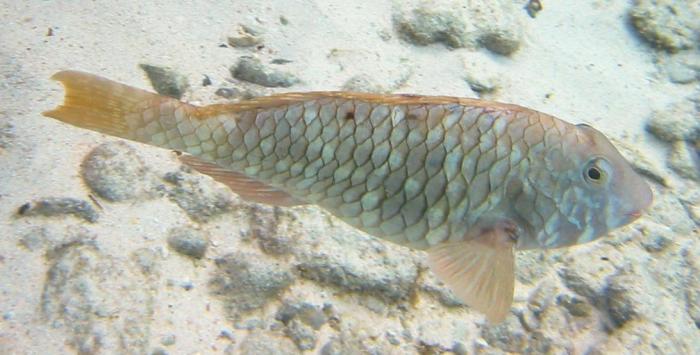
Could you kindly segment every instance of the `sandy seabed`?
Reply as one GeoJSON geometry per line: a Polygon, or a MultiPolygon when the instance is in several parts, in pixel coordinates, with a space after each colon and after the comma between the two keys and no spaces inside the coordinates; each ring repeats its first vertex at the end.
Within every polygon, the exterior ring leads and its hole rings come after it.
{"type": "Polygon", "coordinates": [[[121,353],[184,354],[197,353],[507,353],[691,353],[700,351],[700,270],[698,158],[700,143],[700,27],[693,21],[700,13],[698,2],[636,1],[544,2],[542,10],[529,17],[525,1],[352,1],[275,0],[188,3],[156,2],[0,2],[0,214],[0,354],[121,353]],[[652,185],[657,199],[648,216],[600,241],[564,250],[519,253],[515,305],[506,323],[489,326],[478,313],[458,304],[452,295],[427,272],[423,254],[365,236],[313,207],[275,208],[247,203],[210,179],[181,169],[171,152],[64,125],[40,115],[62,101],[62,87],[48,78],[59,69],[83,70],[141,88],[153,88],[139,64],[170,68],[184,101],[205,104],[279,92],[340,89],[474,97],[519,104],[577,123],[590,123],[608,135],[652,185]],[[258,79],[233,78],[231,68],[243,59],[254,64],[258,79]]]}

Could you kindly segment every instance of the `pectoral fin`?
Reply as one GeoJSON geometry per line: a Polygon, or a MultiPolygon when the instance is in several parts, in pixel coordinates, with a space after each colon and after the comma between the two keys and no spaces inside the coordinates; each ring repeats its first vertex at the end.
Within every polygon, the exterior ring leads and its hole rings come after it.
{"type": "Polygon", "coordinates": [[[431,269],[456,295],[464,303],[485,314],[490,323],[501,323],[509,313],[513,298],[514,290],[514,257],[513,248],[515,244],[509,229],[500,227],[479,230],[478,235],[465,237],[465,241],[444,243],[429,249],[428,261],[431,269]]]}
{"type": "Polygon", "coordinates": [[[201,173],[209,176],[228,187],[242,198],[248,201],[277,206],[282,206],[286,207],[306,204],[306,202],[297,199],[285,192],[240,173],[226,169],[218,165],[190,155],[181,155],[179,158],[182,163],[201,173]]]}

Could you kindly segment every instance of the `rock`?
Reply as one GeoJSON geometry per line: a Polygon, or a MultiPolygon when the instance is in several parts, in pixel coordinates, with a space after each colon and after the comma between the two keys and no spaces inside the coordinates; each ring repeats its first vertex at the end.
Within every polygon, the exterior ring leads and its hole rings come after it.
{"type": "Polygon", "coordinates": [[[559,275],[565,285],[577,294],[587,298],[595,304],[604,292],[606,285],[606,278],[616,272],[616,264],[620,263],[624,257],[620,252],[610,247],[599,246],[585,254],[579,253],[567,257],[564,261],[564,267],[559,270],[559,275]]]}
{"type": "Polygon", "coordinates": [[[98,353],[102,349],[113,349],[120,353],[146,353],[150,336],[150,325],[153,314],[153,302],[154,286],[130,263],[125,263],[102,253],[91,241],[75,240],[60,246],[48,254],[50,264],[41,299],[41,310],[46,320],[55,328],[62,328],[68,335],[68,344],[81,354],[98,353]]]}
{"type": "Polygon", "coordinates": [[[326,232],[318,241],[318,250],[306,251],[299,256],[300,262],[295,266],[302,277],[349,291],[378,296],[391,301],[396,301],[408,298],[417,277],[417,267],[407,249],[398,247],[390,253],[386,252],[386,247],[380,242],[347,227],[345,228],[330,228],[335,232],[326,232]]]}
{"type": "Polygon", "coordinates": [[[33,227],[25,234],[19,239],[19,244],[30,251],[36,251],[43,248],[48,247],[54,247],[59,241],[59,237],[49,230],[47,226],[43,226],[39,227],[33,227]]]}
{"type": "Polygon", "coordinates": [[[525,284],[534,285],[550,270],[553,259],[558,258],[561,253],[558,251],[552,251],[532,250],[530,251],[519,251],[516,255],[516,277],[518,281],[525,284]]]}
{"type": "Polygon", "coordinates": [[[494,53],[506,56],[510,55],[519,49],[521,40],[519,34],[504,30],[495,30],[486,33],[479,38],[479,43],[494,53]]]}
{"type": "Polygon", "coordinates": [[[380,93],[386,93],[387,91],[385,88],[373,81],[373,79],[367,75],[363,74],[359,74],[352,77],[345,82],[341,88],[342,90],[346,91],[357,92],[380,93]]]}
{"type": "Polygon", "coordinates": [[[428,45],[434,43],[443,43],[448,46],[455,48],[468,46],[467,45],[470,40],[466,23],[467,19],[460,7],[455,7],[455,3],[451,1],[439,1],[441,2],[421,3],[419,6],[412,9],[407,13],[400,13],[395,15],[394,20],[397,32],[404,40],[417,45],[428,45]]]}
{"type": "Polygon", "coordinates": [[[319,330],[323,324],[327,323],[327,317],[322,308],[306,302],[295,303],[286,301],[275,315],[275,319],[287,324],[294,319],[298,319],[305,324],[310,326],[315,330],[319,330]]]}
{"type": "Polygon", "coordinates": [[[178,99],[180,99],[189,86],[187,78],[181,75],[172,69],[170,68],[157,66],[146,64],[140,64],[141,69],[145,71],[155,91],[160,94],[178,99]]]}
{"type": "Polygon", "coordinates": [[[240,95],[240,91],[238,89],[232,88],[220,88],[215,91],[215,95],[225,98],[230,99],[236,97],[240,95]]]}
{"type": "Polygon", "coordinates": [[[164,180],[174,185],[167,189],[168,197],[180,206],[188,215],[193,220],[199,222],[207,222],[214,218],[231,210],[233,204],[233,200],[229,190],[215,185],[216,183],[201,176],[186,173],[182,171],[168,173],[164,176],[164,180]]]}
{"type": "Polygon", "coordinates": [[[439,0],[441,1],[421,2],[412,7],[408,6],[409,10],[394,14],[394,22],[396,29],[404,40],[419,45],[426,45],[434,43],[442,43],[454,48],[480,45],[497,54],[504,55],[510,55],[518,49],[521,41],[521,26],[516,14],[516,9],[511,2],[503,1],[472,1],[467,7],[457,0],[439,0]]]}
{"type": "Polygon", "coordinates": [[[292,319],[287,325],[285,332],[286,335],[293,340],[299,350],[306,351],[313,350],[316,346],[318,338],[313,328],[296,319],[292,319]]]}
{"type": "Polygon", "coordinates": [[[648,219],[662,225],[670,227],[672,231],[681,235],[690,235],[696,227],[695,223],[691,218],[683,204],[676,196],[667,191],[659,191],[655,192],[654,202],[650,209],[648,219]]]}
{"type": "Polygon", "coordinates": [[[264,320],[254,318],[252,319],[248,319],[244,321],[239,321],[234,324],[234,328],[240,330],[248,330],[261,329],[265,329],[266,327],[264,320]]]}
{"type": "Polygon", "coordinates": [[[557,304],[563,307],[572,315],[576,317],[587,317],[591,315],[593,308],[586,300],[574,295],[563,294],[556,297],[557,304]]]}
{"type": "Polygon", "coordinates": [[[678,2],[670,0],[635,0],[634,4],[629,13],[632,25],[643,38],[656,47],[672,52],[697,46],[697,39],[700,34],[700,24],[697,20],[700,16],[700,4],[696,1],[684,1],[678,2]]]}
{"type": "Polygon", "coordinates": [[[14,132],[14,126],[9,123],[0,124],[0,153],[4,149],[9,148],[16,137],[16,135],[14,132]]]}
{"type": "Polygon", "coordinates": [[[307,302],[295,303],[285,302],[280,310],[276,313],[275,318],[285,324],[285,334],[293,340],[299,349],[303,351],[312,350],[316,347],[317,337],[316,331],[320,329],[322,325],[326,323],[327,318],[321,307],[315,306],[307,302]]]}
{"type": "Polygon", "coordinates": [[[196,259],[200,259],[204,257],[209,243],[209,238],[201,231],[188,227],[177,227],[179,228],[174,228],[169,231],[169,236],[167,241],[170,248],[175,251],[186,256],[196,259]]]}
{"type": "Polygon", "coordinates": [[[684,287],[685,302],[688,315],[690,316],[694,323],[696,328],[700,330],[700,246],[696,241],[695,247],[685,252],[684,259],[689,266],[688,279],[684,287]]]}
{"type": "Polygon", "coordinates": [[[149,198],[156,195],[157,183],[146,167],[142,158],[130,144],[122,141],[102,143],[92,150],[86,157],[81,166],[83,178],[89,187],[99,196],[109,201],[116,202],[149,198]]]}
{"type": "Polygon", "coordinates": [[[640,225],[643,238],[639,241],[644,249],[651,253],[663,252],[671,243],[672,245],[673,232],[669,227],[653,223],[645,223],[640,225]]]}
{"type": "Polygon", "coordinates": [[[462,339],[466,338],[469,326],[467,322],[457,321],[446,321],[446,319],[437,318],[435,319],[421,320],[415,329],[415,339],[417,343],[424,347],[430,348],[440,352],[450,351],[454,344],[455,339],[462,339]]]}
{"type": "Polygon", "coordinates": [[[252,237],[256,239],[261,250],[267,254],[272,255],[286,255],[292,253],[296,242],[294,238],[284,234],[292,232],[286,229],[288,221],[297,219],[293,213],[287,210],[259,204],[252,204],[247,206],[245,214],[249,217],[250,233],[252,237]]]}
{"type": "Polygon", "coordinates": [[[671,56],[665,63],[665,69],[671,82],[682,84],[692,83],[700,78],[700,54],[693,52],[687,52],[685,53],[679,53],[671,56]]]}
{"type": "Polygon", "coordinates": [[[163,336],[160,341],[162,345],[166,346],[170,346],[175,344],[176,342],[176,335],[174,334],[167,334],[163,336]]]}
{"type": "Polygon", "coordinates": [[[429,294],[436,298],[444,307],[463,307],[465,306],[454,294],[448,287],[438,280],[432,272],[428,272],[423,275],[422,283],[420,286],[420,290],[429,294]]]}
{"type": "Polygon", "coordinates": [[[681,140],[685,140],[692,141],[700,139],[700,116],[696,110],[692,102],[685,100],[674,104],[661,111],[657,111],[653,113],[651,118],[647,125],[647,130],[661,140],[668,142],[673,142],[681,140]]]}
{"type": "Polygon", "coordinates": [[[248,56],[242,56],[235,65],[230,68],[231,75],[235,78],[241,80],[267,87],[289,87],[300,82],[300,81],[297,77],[290,73],[268,68],[264,66],[259,59],[248,56]]]}
{"type": "Polygon", "coordinates": [[[672,148],[668,158],[668,163],[671,168],[682,177],[700,182],[700,151],[696,149],[693,145],[685,141],[677,141],[672,144],[672,148]]]}
{"type": "Polygon", "coordinates": [[[619,354],[633,353],[638,354],[689,354],[694,353],[694,347],[682,344],[690,341],[675,338],[664,332],[659,326],[649,322],[636,321],[638,322],[631,322],[628,326],[616,330],[589,349],[583,353],[594,355],[619,354]]]}
{"type": "Polygon", "coordinates": [[[680,334],[679,328],[686,321],[690,323],[688,316],[680,305],[679,299],[668,293],[658,279],[649,274],[645,265],[639,265],[635,263],[630,263],[609,278],[603,296],[608,313],[616,326],[621,327],[634,320],[651,320],[660,324],[671,333],[680,334]]]}
{"type": "Polygon", "coordinates": [[[66,215],[73,215],[86,221],[94,224],[98,219],[99,215],[92,206],[91,204],[86,201],[67,197],[60,198],[56,197],[50,197],[23,204],[18,210],[18,215],[23,216],[43,216],[50,217],[66,215]]]}
{"type": "Polygon", "coordinates": [[[265,234],[258,237],[258,242],[261,250],[267,254],[272,255],[286,255],[291,253],[293,249],[295,243],[293,239],[285,235],[271,234],[265,234]]]}
{"type": "Polygon", "coordinates": [[[662,167],[660,167],[654,162],[646,158],[644,153],[637,148],[626,141],[611,138],[610,140],[631,165],[634,170],[640,174],[665,187],[669,187],[669,178],[662,167]]]}
{"type": "Polygon", "coordinates": [[[498,325],[488,325],[483,328],[482,333],[482,337],[487,341],[489,345],[500,349],[507,352],[512,352],[521,353],[526,349],[529,336],[516,317],[507,317],[505,321],[498,325]]]}
{"type": "Polygon", "coordinates": [[[250,27],[244,26],[239,27],[238,32],[235,36],[228,37],[228,44],[233,47],[241,48],[250,47],[258,45],[262,43],[262,39],[256,35],[258,33],[252,33],[248,31],[257,32],[250,27]]]}
{"type": "Polygon", "coordinates": [[[543,10],[543,6],[540,0],[529,0],[525,8],[528,14],[531,18],[535,18],[539,12],[543,10]]]}
{"type": "Polygon", "coordinates": [[[149,248],[141,248],[134,250],[131,254],[131,259],[139,268],[142,273],[149,278],[156,279],[160,278],[160,259],[162,258],[161,254],[157,251],[153,249],[149,248]]]}
{"type": "Polygon", "coordinates": [[[366,335],[361,327],[355,327],[348,329],[343,329],[338,335],[334,336],[324,344],[320,351],[320,355],[334,355],[357,354],[390,354],[397,353],[397,349],[387,343],[379,340],[382,338],[374,338],[366,335]]]}
{"type": "Polygon", "coordinates": [[[273,354],[288,355],[301,354],[295,347],[291,340],[283,337],[274,335],[273,333],[261,331],[257,331],[248,335],[243,341],[240,346],[239,353],[243,355],[273,354]]]}
{"type": "Polygon", "coordinates": [[[263,306],[278,295],[293,283],[293,275],[278,264],[269,262],[264,257],[239,252],[226,255],[216,260],[217,269],[210,278],[209,286],[212,293],[222,298],[229,317],[233,319],[238,319],[240,315],[263,306]]]}

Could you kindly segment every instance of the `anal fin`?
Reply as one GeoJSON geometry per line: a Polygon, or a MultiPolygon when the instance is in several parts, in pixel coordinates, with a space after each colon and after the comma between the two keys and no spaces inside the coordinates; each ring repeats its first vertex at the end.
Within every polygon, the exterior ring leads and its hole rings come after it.
{"type": "Polygon", "coordinates": [[[489,322],[494,324],[502,322],[509,313],[513,299],[514,289],[514,243],[511,230],[501,224],[489,228],[481,229],[474,235],[467,235],[464,241],[443,243],[435,246],[428,250],[428,261],[431,269],[455,294],[464,303],[485,314],[489,322]]]}
{"type": "Polygon", "coordinates": [[[214,163],[206,161],[194,156],[188,155],[180,155],[179,158],[182,163],[201,173],[209,176],[215,180],[225,185],[234,192],[247,201],[277,206],[287,207],[306,204],[306,202],[300,200],[283,191],[247,176],[247,175],[226,169],[214,163]]]}

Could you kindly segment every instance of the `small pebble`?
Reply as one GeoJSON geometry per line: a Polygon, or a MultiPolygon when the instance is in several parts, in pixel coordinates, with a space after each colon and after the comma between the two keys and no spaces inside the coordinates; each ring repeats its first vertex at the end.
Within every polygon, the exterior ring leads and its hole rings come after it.
{"type": "Polygon", "coordinates": [[[140,64],[141,69],[145,71],[155,91],[162,95],[169,96],[178,99],[180,99],[189,85],[186,78],[170,68],[157,66],[148,64],[140,64]]]}
{"type": "Polygon", "coordinates": [[[173,250],[181,254],[197,259],[203,258],[208,247],[208,238],[202,232],[192,228],[186,227],[178,227],[170,230],[168,240],[168,246],[173,250]]]}
{"type": "Polygon", "coordinates": [[[168,335],[164,335],[161,339],[161,344],[165,346],[169,346],[175,344],[176,342],[176,336],[173,334],[166,334],[168,335]]]}
{"type": "Polygon", "coordinates": [[[88,222],[93,223],[97,221],[99,216],[91,204],[84,200],[80,200],[72,198],[47,198],[26,203],[19,207],[18,211],[18,215],[23,216],[37,216],[37,215],[49,217],[65,215],[73,215],[82,219],[88,222]]]}
{"type": "Polygon", "coordinates": [[[300,80],[295,76],[293,74],[272,69],[265,67],[259,59],[248,56],[244,56],[239,58],[238,62],[229,69],[234,78],[267,87],[289,87],[300,82],[300,80]]]}
{"type": "Polygon", "coordinates": [[[539,12],[543,10],[543,6],[540,0],[529,0],[525,8],[528,14],[531,18],[535,18],[539,12]]]}
{"type": "Polygon", "coordinates": [[[202,86],[204,86],[204,87],[212,85],[212,82],[210,78],[206,75],[204,75],[202,82],[202,86]]]}
{"type": "Polygon", "coordinates": [[[225,98],[229,99],[239,95],[240,91],[236,89],[226,88],[220,88],[215,91],[215,95],[225,98]]]}

